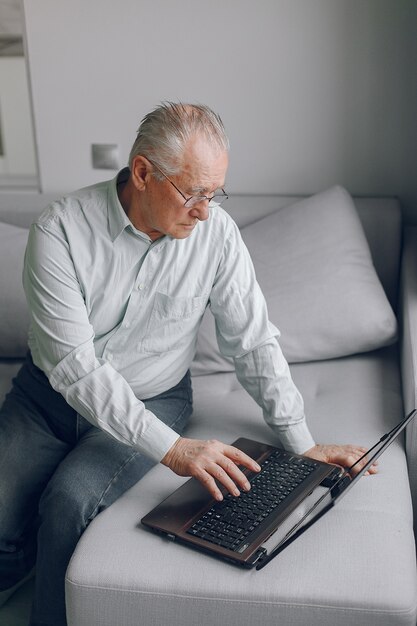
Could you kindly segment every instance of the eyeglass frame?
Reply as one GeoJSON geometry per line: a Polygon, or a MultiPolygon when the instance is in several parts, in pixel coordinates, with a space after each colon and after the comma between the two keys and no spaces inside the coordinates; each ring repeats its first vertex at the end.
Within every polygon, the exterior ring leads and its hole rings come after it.
{"type": "Polygon", "coordinates": [[[183,206],[187,208],[192,208],[197,204],[207,199],[209,203],[213,202],[214,198],[220,198],[220,201],[214,203],[215,206],[219,205],[223,201],[229,198],[228,194],[225,192],[224,188],[220,188],[224,195],[217,194],[219,195],[214,194],[211,198],[207,196],[203,195],[199,196],[193,195],[188,198],[162,170],[159,166],[147,157],[145,157],[151,164],[154,167],[160,172],[177,191],[181,195],[185,201],[183,206]],[[190,205],[186,206],[192,199],[197,199],[190,205]]]}

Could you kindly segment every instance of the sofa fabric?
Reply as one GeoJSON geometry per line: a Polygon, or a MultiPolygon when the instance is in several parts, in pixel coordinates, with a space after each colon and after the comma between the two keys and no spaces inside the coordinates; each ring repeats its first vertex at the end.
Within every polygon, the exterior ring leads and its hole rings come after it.
{"type": "MultiPolygon", "coordinates": [[[[409,227],[404,234],[404,242],[401,284],[401,303],[400,314],[402,323],[401,344],[401,364],[403,387],[403,395],[405,411],[409,412],[417,407],[417,227],[409,227]]],[[[413,419],[408,428],[406,434],[406,450],[409,461],[409,475],[411,492],[415,511],[417,511],[417,465],[413,460],[417,458],[417,422],[413,419]]],[[[417,531],[417,516],[415,515],[414,527],[417,531]]]]}
{"type": "Polygon", "coordinates": [[[396,320],[375,270],[365,235],[352,199],[346,190],[338,186],[291,205],[242,229],[242,236],[251,254],[260,284],[267,300],[270,318],[281,330],[280,344],[289,363],[334,358],[372,350],[392,343],[396,337],[396,320]]]}
{"type": "MultiPolygon", "coordinates": [[[[260,572],[243,570],[150,533],[139,520],[184,481],[161,465],[156,466],[137,484],[91,523],[78,545],[67,572],[66,595],[68,626],[242,626],[261,624],[268,626],[416,626],[417,583],[412,501],[412,495],[417,493],[416,444],[417,422],[410,425],[404,438],[398,439],[380,459],[378,475],[364,478],[337,506],[260,572]]],[[[417,403],[417,229],[406,228],[402,258],[402,223],[398,201],[392,198],[354,198],[376,272],[400,325],[400,341],[387,346],[391,339],[384,337],[379,348],[364,345],[365,352],[291,364],[292,375],[303,395],[310,429],[318,442],[373,444],[417,403]],[[402,274],[401,291],[398,287],[400,266],[402,274]]],[[[221,358],[211,333],[206,349],[207,362],[198,363],[193,379],[195,409],[187,434],[192,437],[217,438],[230,443],[242,435],[270,443],[278,443],[262,418],[262,411],[237,382],[232,363],[221,358]]],[[[243,231],[248,230],[247,244],[259,252],[255,234],[264,218],[269,229],[278,228],[282,216],[291,224],[290,206],[297,207],[299,197],[231,197],[227,207],[243,231]]],[[[13,340],[0,357],[0,402],[19,368],[26,345],[20,331],[26,332],[19,301],[15,298],[16,320],[8,331],[13,340]]],[[[26,228],[49,198],[9,198],[0,194],[0,221],[26,228]]],[[[13,272],[22,261],[23,233],[6,228],[0,255],[5,269],[13,258],[13,272]],[[19,242],[16,249],[8,242],[14,232],[19,242]]],[[[2,282],[4,296],[22,287],[18,286],[2,282]]],[[[267,547],[275,544],[272,536],[267,547]]]]}

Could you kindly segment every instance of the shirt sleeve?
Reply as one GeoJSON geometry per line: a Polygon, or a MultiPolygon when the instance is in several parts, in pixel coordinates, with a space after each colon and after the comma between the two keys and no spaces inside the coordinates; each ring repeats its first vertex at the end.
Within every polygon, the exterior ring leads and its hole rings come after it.
{"type": "Polygon", "coordinates": [[[236,375],[241,384],[262,408],[265,421],[277,435],[284,448],[296,453],[303,453],[315,445],[305,420],[304,405],[302,397],[292,379],[289,368],[276,338],[273,338],[265,343],[235,360],[236,375]]]}
{"type": "Polygon", "coordinates": [[[296,453],[302,453],[315,445],[305,420],[303,399],[292,379],[288,365],[278,343],[279,331],[269,320],[266,302],[256,278],[254,267],[247,249],[236,226],[232,226],[226,241],[210,298],[210,306],[215,318],[218,344],[223,355],[233,358],[238,379],[242,385],[262,408],[265,421],[275,431],[284,447],[296,453]]]}
{"type": "Polygon", "coordinates": [[[145,406],[135,395],[129,384],[106,360],[96,357],[94,347],[94,330],[90,323],[82,292],[65,235],[57,220],[50,219],[46,224],[34,224],[31,228],[26,251],[23,275],[23,282],[31,317],[30,345],[35,362],[47,375],[52,387],[63,395],[68,404],[92,424],[100,428],[119,441],[133,447],[156,461],[160,461],[179,436],[152,413],[145,406]]]}

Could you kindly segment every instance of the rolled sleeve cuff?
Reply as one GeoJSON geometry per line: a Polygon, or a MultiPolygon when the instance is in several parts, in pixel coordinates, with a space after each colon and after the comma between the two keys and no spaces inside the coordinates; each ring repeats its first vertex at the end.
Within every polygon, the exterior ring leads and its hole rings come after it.
{"type": "Polygon", "coordinates": [[[169,450],[180,437],[178,434],[163,422],[154,416],[154,417],[144,432],[142,433],[140,438],[133,447],[140,452],[149,457],[156,462],[160,462],[169,450]]]}
{"type": "Polygon", "coordinates": [[[311,434],[305,421],[300,422],[295,424],[289,425],[284,428],[278,428],[278,436],[283,447],[287,450],[298,454],[302,454],[314,446],[315,446],[315,442],[311,434]]]}

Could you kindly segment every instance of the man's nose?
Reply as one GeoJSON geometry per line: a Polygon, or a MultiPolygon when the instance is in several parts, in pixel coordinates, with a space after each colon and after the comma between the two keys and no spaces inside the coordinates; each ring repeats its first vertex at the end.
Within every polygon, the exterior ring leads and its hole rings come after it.
{"type": "Polygon", "coordinates": [[[193,217],[198,219],[200,221],[204,221],[208,219],[209,215],[209,199],[202,200],[192,208],[189,214],[193,217]]]}

